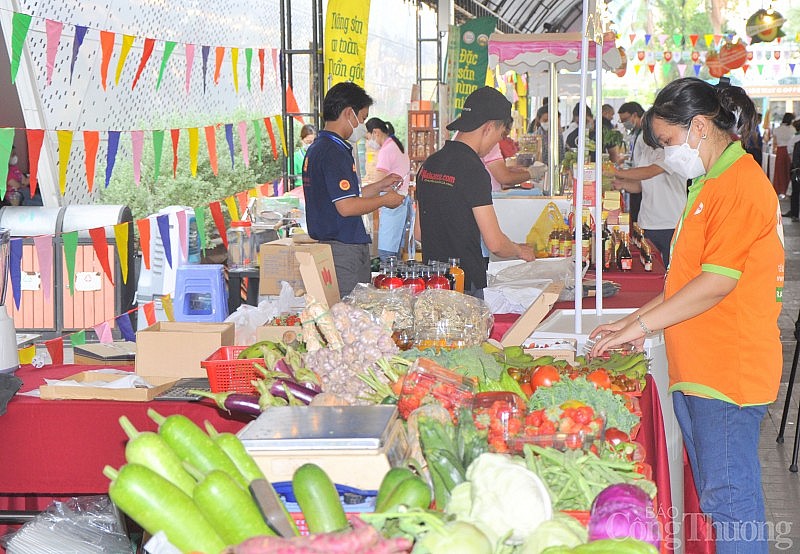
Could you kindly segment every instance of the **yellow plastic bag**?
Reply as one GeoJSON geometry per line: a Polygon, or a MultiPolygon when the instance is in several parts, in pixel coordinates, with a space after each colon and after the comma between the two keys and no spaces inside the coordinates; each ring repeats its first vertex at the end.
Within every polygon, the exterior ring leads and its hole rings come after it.
{"type": "Polygon", "coordinates": [[[563,214],[554,202],[548,202],[540,215],[530,230],[526,238],[526,243],[533,248],[537,257],[549,257],[549,238],[553,230],[565,228],[563,214]]]}

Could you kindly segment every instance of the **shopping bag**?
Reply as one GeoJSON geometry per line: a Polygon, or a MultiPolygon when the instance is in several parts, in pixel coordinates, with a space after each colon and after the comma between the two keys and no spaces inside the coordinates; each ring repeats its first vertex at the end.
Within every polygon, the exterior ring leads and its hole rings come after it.
{"type": "Polygon", "coordinates": [[[530,230],[526,238],[526,243],[533,248],[537,257],[547,257],[549,254],[549,239],[553,230],[565,227],[563,215],[562,213],[554,202],[548,202],[545,206],[540,215],[530,230]]]}

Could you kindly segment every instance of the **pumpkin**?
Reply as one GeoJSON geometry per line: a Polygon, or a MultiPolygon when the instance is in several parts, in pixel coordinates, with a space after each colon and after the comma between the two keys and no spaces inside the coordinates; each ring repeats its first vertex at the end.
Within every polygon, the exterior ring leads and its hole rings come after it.
{"type": "Polygon", "coordinates": [[[746,47],[742,42],[732,43],[726,41],[724,45],[720,48],[719,57],[720,62],[728,71],[742,67],[747,60],[747,51],[746,47]]]}
{"type": "Polygon", "coordinates": [[[708,68],[710,76],[717,78],[721,77],[729,70],[721,63],[720,58],[718,53],[714,51],[709,51],[706,56],[706,64],[708,68]]]}

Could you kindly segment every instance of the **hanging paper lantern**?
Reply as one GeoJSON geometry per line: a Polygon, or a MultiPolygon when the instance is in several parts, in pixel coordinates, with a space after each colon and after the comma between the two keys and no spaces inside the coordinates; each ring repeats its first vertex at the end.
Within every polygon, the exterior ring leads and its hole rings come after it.
{"type": "Polygon", "coordinates": [[[706,66],[708,67],[709,73],[711,77],[717,78],[721,77],[728,71],[726,67],[721,63],[720,58],[718,53],[712,50],[707,52],[706,59],[706,66]]]}
{"type": "Polygon", "coordinates": [[[624,48],[620,46],[618,49],[620,56],[621,62],[618,68],[617,67],[614,71],[617,76],[622,77],[626,74],[627,68],[627,57],[626,52],[624,48]]]}
{"type": "Polygon", "coordinates": [[[785,36],[781,28],[786,21],[781,14],[770,7],[769,9],[759,9],[748,18],[746,25],[746,34],[752,38],[752,43],[765,42],[771,42],[778,38],[785,36]]]}
{"type": "Polygon", "coordinates": [[[745,45],[741,42],[733,43],[726,41],[719,51],[719,60],[723,66],[729,70],[740,68],[747,60],[748,53],[745,45]]]}

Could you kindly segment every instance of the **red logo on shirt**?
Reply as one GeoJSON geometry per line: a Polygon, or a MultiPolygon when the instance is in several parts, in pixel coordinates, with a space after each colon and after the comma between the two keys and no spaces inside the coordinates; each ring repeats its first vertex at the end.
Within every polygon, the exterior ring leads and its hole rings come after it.
{"type": "Polygon", "coordinates": [[[351,187],[351,183],[347,180],[344,179],[340,181],[339,186],[342,191],[348,191],[351,187]]]}

